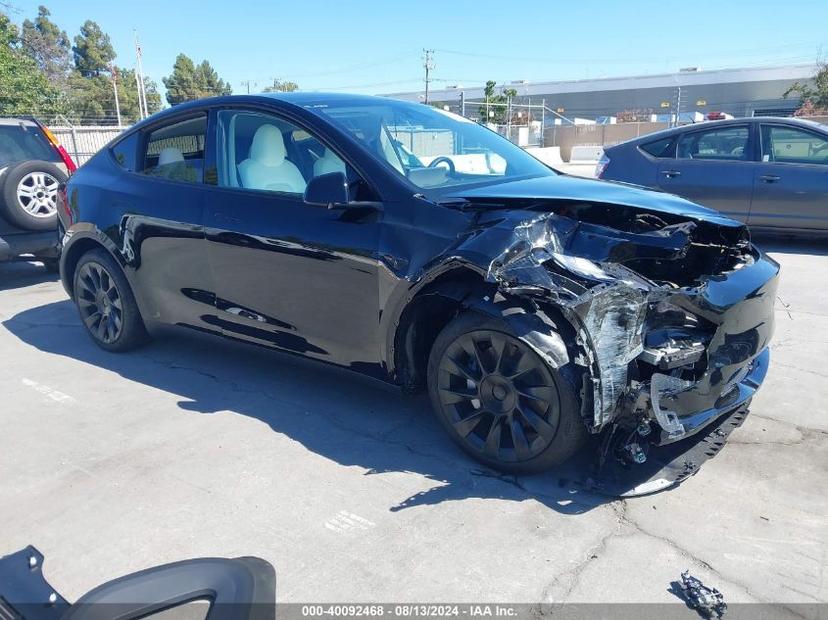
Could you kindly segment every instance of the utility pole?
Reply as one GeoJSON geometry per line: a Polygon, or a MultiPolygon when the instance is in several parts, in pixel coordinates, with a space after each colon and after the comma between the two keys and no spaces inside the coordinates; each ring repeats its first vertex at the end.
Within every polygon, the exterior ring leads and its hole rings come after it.
{"type": "Polygon", "coordinates": [[[681,109],[681,88],[679,85],[677,88],[677,98],[676,115],[675,126],[678,126],[680,117],[681,109]]]}
{"type": "Polygon", "coordinates": [[[142,63],[142,50],[138,38],[137,31],[134,29],[134,39],[136,54],[136,67],[135,69],[136,83],[138,94],[139,114],[142,119],[149,115],[147,106],[143,72],[142,63]]]}
{"type": "Polygon", "coordinates": [[[119,128],[122,126],[122,123],[120,111],[117,82],[118,76],[117,66],[116,68],[114,64],[110,64],[110,68],[112,76],[112,80],[114,93],[117,124],[119,128]]]}
{"type": "Polygon", "coordinates": [[[424,63],[423,65],[425,73],[424,81],[425,83],[425,92],[424,103],[428,104],[429,100],[429,93],[430,73],[435,67],[433,60],[434,49],[423,49],[424,55],[424,63]]]}
{"type": "MultiPolygon", "coordinates": [[[[245,80],[241,82],[241,85],[246,87],[247,94],[249,95],[251,92],[251,86],[255,87],[256,86],[256,82],[249,80],[245,80]]],[[[274,85],[275,83],[275,78],[274,80],[274,85]]]]}

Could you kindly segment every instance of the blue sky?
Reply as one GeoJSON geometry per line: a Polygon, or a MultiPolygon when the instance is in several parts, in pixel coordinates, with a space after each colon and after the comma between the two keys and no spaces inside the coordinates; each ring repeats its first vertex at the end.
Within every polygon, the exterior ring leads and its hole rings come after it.
{"type": "Polygon", "coordinates": [[[133,29],[137,29],[144,51],[144,70],[163,89],[160,78],[169,74],[176,55],[182,51],[197,61],[207,58],[236,93],[247,91],[242,82],[251,79],[253,91],[260,90],[274,78],[294,80],[304,89],[333,89],[367,93],[395,92],[422,88],[422,48],[435,48],[434,88],[456,84],[472,87],[492,78],[497,81],[571,79],[666,72],[686,66],[713,68],[811,62],[827,46],[828,0],[677,2],[670,1],[514,2],[475,0],[349,0],[345,1],[153,0],[131,3],[114,0],[11,0],[13,21],[35,16],[38,4],[45,3],[57,23],[73,38],[85,19],[95,19],[111,37],[121,66],[134,65],[133,29]]]}

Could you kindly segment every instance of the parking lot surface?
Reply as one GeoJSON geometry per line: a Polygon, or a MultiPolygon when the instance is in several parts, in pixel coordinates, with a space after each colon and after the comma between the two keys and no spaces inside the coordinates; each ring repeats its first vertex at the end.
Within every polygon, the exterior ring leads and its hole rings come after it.
{"type": "Polygon", "coordinates": [[[276,566],[279,602],[562,602],[678,602],[669,585],[686,569],[723,592],[728,603],[760,601],[791,603],[826,602],[828,427],[824,394],[828,388],[828,313],[825,290],[828,250],[817,245],[764,243],[783,265],[770,372],[745,424],[734,432],[726,448],[680,487],[655,495],[618,502],[560,485],[560,471],[523,479],[496,475],[462,455],[438,426],[424,397],[404,397],[392,389],[344,371],[266,351],[185,334],[161,339],[131,354],[101,352],[87,336],[57,277],[30,263],[0,265],[0,556],[34,543],[46,556],[45,577],[70,601],[102,582],[148,566],[198,556],[261,556],[276,566]]]}

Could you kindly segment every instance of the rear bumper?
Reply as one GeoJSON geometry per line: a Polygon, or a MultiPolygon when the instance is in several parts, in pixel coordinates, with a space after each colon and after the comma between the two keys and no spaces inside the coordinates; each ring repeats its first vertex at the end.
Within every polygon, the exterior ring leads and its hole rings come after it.
{"type": "Polygon", "coordinates": [[[4,236],[0,236],[0,261],[11,260],[21,255],[30,254],[43,258],[56,258],[59,254],[59,248],[56,234],[53,230],[40,232],[20,233],[4,236]]]}

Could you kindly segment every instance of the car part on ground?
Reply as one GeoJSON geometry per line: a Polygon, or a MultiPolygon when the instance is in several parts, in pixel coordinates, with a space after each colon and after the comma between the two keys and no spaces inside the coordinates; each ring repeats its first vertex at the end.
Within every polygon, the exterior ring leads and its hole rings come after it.
{"type": "Polygon", "coordinates": [[[191,102],[136,126],[72,177],[58,213],[65,230],[61,277],[95,341],[111,351],[132,340],[100,317],[120,318],[99,288],[78,281],[105,279],[136,327],[172,324],[338,364],[413,390],[428,385],[436,412],[454,440],[483,463],[512,472],[536,471],[569,458],[586,434],[609,438],[601,454],[642,467],[651,449],[689,438],[748,403],[767,370],[778,265],[753,246],[743,224],[677,197],[632,187],[559,175],[518,148],[473,123],[422,106],[374,98],[311,93],[191,102]],[[396,116],[400,128],[415,121],[440,136],[442,145],[470,145],[506,166],[475,169],[439,165],[431,169],[394,139],[384,120],[396,116]],[[496,364],[505,348],[534,375],[531,383],[496,364]],[[334,152],[345,172],[316,165],[322,153],[334,152]],[[217,148],[218,174],[205,176],[205,155],[217,148]],[[242,167],[255,166],[257,186],[245,187],[242,167]],[[260,138],[265,132],[278,157],[263,157],[260,138]],[[186,148],[166,164],[170,138],[186,148]]]}
{"type": "Polygon", "coordinates": [[[12,166],[6,171],[3,181],[0,213],[11,223],[24,229],[33,231],[54,230],[57,222],[57,198],[59,185],[66,182],[68,176],[59,168],[51,163],[43,161],[27,161],[12,166]]]}
{"type": "Polygon", "coordinates": [[[697,611],[705,619],[720,618],[727,612],[727,606],[723,596],[717,589],[706,586],[698,579],[692,576],[688,570],[681,573],[681,579],[678,583],[679,589],[686,602],[687,606],[697,611]]]}
{"type": "Polygon", "coordinates": [[[81,597],[74,603],[70,603],[47,582],[43,574],[44,555],[31,545],[22,550],[0,558],[0,617],[24,620],[103,620],[111,618],[131,620],[195,602],[210,604],[205,617],[209,620],[271,620],[275,614],[275,573],[273,565],[257,557],[191,559],[150,568],[112,580],[97,587],[81,597]]]}

